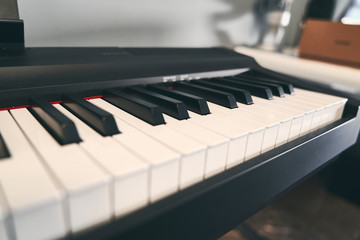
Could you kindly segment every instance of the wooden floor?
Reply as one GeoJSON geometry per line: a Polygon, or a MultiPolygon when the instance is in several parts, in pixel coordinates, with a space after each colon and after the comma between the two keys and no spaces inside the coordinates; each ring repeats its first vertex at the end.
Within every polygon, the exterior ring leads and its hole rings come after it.
{"type": "Polygon", "coordinates": [[[345,200],[326,191],[319,176],[315,176],[308,180],[285,195],[249,219],[243,224],[221,237],[219,240],[360,240],[360,206],[352,204],[345,200]]]}

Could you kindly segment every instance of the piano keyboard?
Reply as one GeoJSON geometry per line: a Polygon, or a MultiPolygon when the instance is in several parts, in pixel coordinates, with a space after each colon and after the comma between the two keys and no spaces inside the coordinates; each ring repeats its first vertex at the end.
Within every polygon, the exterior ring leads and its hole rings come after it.
{"type": "Polygon", "coordinates": [[[101,97],[86,100],[76,95],[65,95],[63,101],[51,104],[46,99],[34,98],[30,107],[0,111],[0,240],[17,239],[36,240],[60,238],[124,216],[264,153],[341,119],[347,99],[296,88],[291,84],[268,79],[245,78],[240,75],[178,82],[172,82],[107,89],[101,97]]]}

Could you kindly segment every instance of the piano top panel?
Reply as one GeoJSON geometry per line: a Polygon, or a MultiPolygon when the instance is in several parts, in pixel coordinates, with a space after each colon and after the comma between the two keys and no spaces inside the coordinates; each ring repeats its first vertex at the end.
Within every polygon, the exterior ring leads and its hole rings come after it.
{"type": "MultiPolygon", "coordinates": [[[[0,59],[0,108],[25,105],[29,104],[28,97],[44,96],[53,101],[60,100],[62,93],[83,93],[88,96],[95,95],[101,95],[101,90],[106,88],[148,83],[152,83],[190,78],[200,78],[202,73],[207,73],[211,78],[212,72],[249,68],[256,66],[255,61],[251,58],[224,48],[177,48],[173,49],[163,48],[140,48],[136,49],[130,48],[26,48],[24,52],[16,55],[4,54],[0,59]]],[[[225,73],[217,73],[218,77],[225,73]]]]}

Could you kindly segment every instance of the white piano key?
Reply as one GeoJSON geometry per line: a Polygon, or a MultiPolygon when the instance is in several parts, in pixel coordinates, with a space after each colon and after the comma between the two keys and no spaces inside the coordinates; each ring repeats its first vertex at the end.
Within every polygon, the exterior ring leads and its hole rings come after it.
{"type": "Polygon", "coordinates": [[[334,102],[324,101],[318,98],[317,95],[313,94],[312,93],[307,91],[305,92],[301,91],[297,91],[297,93],[295,97],[294,95],[294,99],[300,101],[305,102],[317,108],[321,108],[322,110],[320,111],[321,113],[320,119],[313,120],[311,130],[315,130],[327,124],[330,120],[331,113],[334,106],[334,102]],[[315,128],[314,124],[314,120],[317,125],[315,128]],[[316,121],[318,121],[318,125],[317,123],[316,121]]]}
{"type": "MultiPolygon", "coordinates": [[[[299,89],[295,89],[296,93],[295,95],[288,98],[286,98],[287,107],[292,106],[299,110],[307,108],[314,111],[312,120],[310,126],[309,131],[313,131],[317,129],[341,118],[342,113],[347,99],[342,98],[320,93],[299,89]]],[[[305,135],[305,132],[302,132],[301,135],[305,135]]],[[[305,117],[304,119],[303,127],[305,124],[305,117]]]]}
{"type": "Polygon", "coordinates": [[[296,89],[297,92],[305,97],[311,97],[313,101],[319,101],[322,103],[332,104],[330,113],[329,113],[327,117],[324,117],[321,121],[320,125],[324,126],[325,125],[332,122],[340,119],[344,110],[347,99],[345,98],[335,96],[321,93],[317,92],[314,92],[301,89],[296,89]]]}
{"type": "Polygon", "coordinates": [[[326,111],[325,108],[322,108],[318,110],[314,113],[310,128],[310,132],[316,130],[320,126],[320,122],[322,114],[326,111]]]}
{"type": "MultiPolygon", "coordinates": [[[[286,143],[288,140],[290,133],[291,127],[293,124],[294,120],[294,116],[290,115],[287,113],[282,111],[278,108],[273,106],[272,101],[268,101],[268,104],[264,105],[260,104],[259,98],[255,97],[253,97],[254,104],[250,106],[244,105],[240,106],[249,112],[246,113],[253,113],[258,115],[259,116],[263,116],[265,115],[272,118],[272,122],[273,121],[279,122],[279,127],[275,142],[275,147],[286,143]]],[[[259,120],[264,118],[258,118],[254,120],[260,123],[260,121],[259,120]]],[[[263,151],[267,151],[266,149],[263,151]]]]}
{"type": "MultiPolygon", "coordinates": [[[[286,101],[290,96],[288,96],[284,98],[276,97],[274,97],[274,100],[270,101],[261,98],[253,97],[254,102],[256,106],[260,106],[265,108],[270,109],[276,113],[279,113],[287,115],[288,117],[292,117],[292,121],[289,133],[286,140],[284,135],[282,139],[278,136],[276,144],[276,147],[296,138],[300,135],[301,128],[305,117],[306,113],[303,112],[295,109],[288,105],[286,101]]],[[[311,123],[311,118],[310,121],[311,123]]]]}
{"type": "Polygon", "coordinates": [[[0,191],[1,213],[1,218],[7,221],[7,232],[9,239],[26,240],[34,240],[51,239],[63,237],[69,230],[68,224],[64,210],[64,193],[57,185],[49,175],[16,123],[8,111],[0,111],[0,130],[10,153],[10,158],[0,160],[0,179],[1,187],[0,191]]]}
{"type": "Polygon", "coordinates": [[[205,178],[210,177],[222,171],[226,168],[231,167],[240,163],[244,161],[246,148],[249,134],[243,130],[239,128],[230,125],[219,119],[215,119],[212,114],[204,116],[189,112],[190,119],[187,120],[200,127],[203,127],[211,131],[213,131],[225,137],[230,139],[227,150],[227,154],[226,164],[221,164],[224,162],[218,162],[218,166],[208,170],[205,174],[205,178]]]}
{"type": "Polygon", "coordinates": [[[306,96],[314,97],[314,99],[321,99],[329,101],[334,103],[338,102],[342,102],[347,101],[347,99],[342,97],[334,96],[336,95],[331,95],[319,92],[312,91],[299,88],[295,88],[295,90],[300,97],[300,94],[306,96]]]}
{"type": "Polygon", "coordinates": [[[216,173],[223,171],[226,165],[228,145],[229,145],[229,138],[223,136],[205,128],[201,126],[195,124],[190,121],[180,121],[176,119],[166,115],[164,115],[166,125],[172,128],[176,131],[178,131],[206,145],[207,147],[206,153],[205,172],[205,177],[210,176],[216,173]]]}
{"type": "Polygon", "coordinates": [[[52,137],[36,120],[27,109],[19,109],[10,111],[19,125],[36,150],[42,158],[44,163],[49,170],[60,183],[66,191],[66,203],[69,216],[70,227],[73,233],[107,221],[112,217],[110,194],[110,176],[100,169],[85,153],[77,144],[70,144],[62,146],[57,143],[52,137]]]}
{"type": "MultiPolygon", "coordinates": [[[[342,98],[337,97],[333,98],[330,95],[329,99],[323,99],[329,95],[324,94],[320,94],[313,92],[302,90],[296,89],[296,95],[292,96],[288,96],[284,98],[274,98],[274,104],[284,103],[283,107],[288,109],[290,112],[291,108],[292,108],[305,113],[300,135],[303,135],[309,132],[317,129],[328,124],[334,120],[334,108],[340,105],[344,106],[347,100],[342,98]]],[[[292,140],[296,138],[295,136],[289,136],[289,139],[292,140]]]]}
{"type": "MultiPolygon", "coordinates": [[[[282,106],[286,109],[295,109],[295,110],[303,113],[304,115],[304,119],[303,119],[300,131],[300,135],[298,136],[302,136],[310,132],[311,124],[314,116],[317,112],[321,111],[321,109],[317,109],[311,106],[310,106],[303,102],[292,101],[288,99],[288,101],[282,106]]],[[[279,104],[285,102],[280,99],[275,97],[274,102],[278,101],[279,104]]],[[[290,138],[289,136],[289,140],[294,140],[295,138],[296,137],[290,138]]]]}
{"type": "Polygon", "coordinates": [[[122,216],[147,205],[149,201],[148,178],[149,180],[149,163],[145,162],[117,142],[111,137],[103,137],[64,108],[58,104],[54,104],[55,107],[75,123],[80,136],[83,141],[79,143],[107,172],[113,176],[113,187],[114,191],[112,194],[115,214],[117,217],[122,216]]]}
{"type": "Polygon", "coordinates": [[[226,167],[229,168],[238,164],[246,160],[256,156],[260,154],[264,133],[265,128],[248,122],[241,122],[237,121],[230,116],[226,114],[220,113],[217,111],[212,111],[212,113],[208,115],[204,116],[199,115],[189,112],[190,116],[189,120],[199,125],[207,128],[225,136],[231,139],[228,149],[228,157],[226,167]]]}
{"type": "Polygon", "coordinates": [[[122,121],[116,117],[115,120],[119,128],[122,132],[122,134],[114,135],[113,138],[119,142],[151,164],[150,173],[150,201],[153,202],[165,197],[176,192],[179,187],[179,173],[180,155],[136,129],[122,121]]]}
{"type": "Polygon", "coordinates": [[[9,210],[8,203],[7,205],[6,200],[4,194],[2,190],[1,183],[0,185],[0,240],[9,240],[10,238],[10,227],[8,223],[9,221],[9,214],[10,216],[9,210]]]}
{"type": "Polygon", "coordinates": [[[269,124],[271,127],[271,124],[279,124],[279,129],[278,127],[277,133],[269,134],[269,137],[271,137],[271,141],[275,140],[275,146],[271,145],[272,146],[263,147],[262,153],[263,153],[287,142],[290,132],[291,127],[293,122],[293,117],[278,110],[277,108],[269,107],[273,105],[268,105],[265,107],[257,104],[255,96],[254,104],[250,106],[242,105],[241,107],[246,110],[246,113],[242,113],[248,117],[252,116],[251,117],[255,122],[263,124],[269,124]]]}
{"type": "MultiPolygon", "coordinates": [[[[122,133],[113,136],[114,139],[151,164],[150,173],[150,201],[153,202],[165,197],[176,192],[179,189],[180,155],[174,151],[145,134],[135,128],[114,115],[117,126],[122,133]]],[[[100,99],[91,99],[90,102],[107,111],[117,111],[116,107],[100,99]]]]}
{"type": "Polygon", "coordinates": [[[333,104],[330,104],[326,103],[326,104],[318,102],[313,100],[309,101],[309,97],[304,97],[301,93],[297,93],[299,94],[294,95],[290,100],[292,103],[300,105],[303,107],[308,107],[311,109],[315,109],[316,111],[314,112],[310,128],[310,132],[316,130],[320,127],[321,123],[321,119],[325,119],[328,117],[324,117],[329,115],[331,111],[331,108],[333,104]]]}
{"type": "MultiPolygon", "coordinates": [[[[324,106],[317,104],[311,103],[306,100],[296,97],[294,97],[298,95],[292,95],[294,96],[290,96],[286,97],[286,107],[290,107],[302,112],[305,114],[300,133],[300,137],[308,133],[317,129],[320,123],[321,115],[325,112],[323,111],[327,110],[324,106]]],[[[275,101],[282,102],[280,99],[275,99],[275,101]]]]}
{"type": "MultiPolygon", "coordinates": [[[[281,102],[285,103],[284,107],[288,109],[291,108],[298,110],[308,112],[304,116],[300,133],[301,136],[311,131],[313,131],[331,122],[329,119],[333,108],[334,102],[326,101],[319,99],[317,95],[311,92],[307,91],[296,91],[297,94],[293,96],[288,96],[285,98],[279,99],[281,98],[274,98],[274,102],[277,104],[281,102]],[[311,121],[309,120],[311,116],[311,121]]],[[[289,140],[292,140],[296,138],[295,136],[289,136],[289,140]]]]}
{"type": "Polygon", "coordinates": [[[215,104],[209,103],[210,110],[215,114],[219,115],[223,115],[227,114],[228,118],[232,120],[234,124],[237,124],[242,127],[246,124],[248,125],[252,122],[252,125],[257,124],[258,126],[265,127],[261,148],[261,154],[274,148],[276,143],[276,139],[279,131],[280,121],[271,116],[261,115],[250,112],[245,109],[240,105],[239,108],[232,109],[228,109],[215,104]]]}
{"type": "Polygon", "coordinates": [[[151,164],[150,173],[150,201],[153,202],[165,197],[176,192],[179,187],[179,171],[180,155],[171,150],[139,131],[138,131],[120,120],[119,118],[115,118],[116,123],[123,133],[122,134],[113,136],[113,138],[119,142],[151,164]]]}
{"type": "MultiPolygon", "coordinates": [[[[126,112],[120,109],[115,107],[117,109],[106,110],[108,111],[144,133],[153,138],[177,152],[181,154],[180,167],[180,188],[182,189],[202,180],[204,176],[206,146],[205,145],[174,130],[165,125],[161,125],[153,126],[126,112]]],[[[98,98],[97,101],[102,101],[107,104],[112,105],[98,98]]]]}

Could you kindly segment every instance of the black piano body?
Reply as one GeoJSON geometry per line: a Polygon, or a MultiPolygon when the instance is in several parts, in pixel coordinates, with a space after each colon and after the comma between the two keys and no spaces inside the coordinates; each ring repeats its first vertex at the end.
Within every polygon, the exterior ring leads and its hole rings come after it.
{"type": "Polygon", "coordinates": [[[50,101],[61,101],[64,94],[77,93],[84,97],[101,96],[104,89],[144,84],[176,81],[233,75],[243,72],[244,76],[258,76],[285,80],[299,87],[349,98],[343,115],[340,120],[247,161],[124,217],[67,237],[69,239],[216,239],[257,212],[278,197],[330,163],[333,158],[357,142],[360,124],[359,100],[354,96],[331,89],[324,85],[306,80],[280,74],[261,67],[253,58],[222,48],[211,48],[207,49],[189,48],[26,48],[22,51],[3,51],[0,57],[0,109],[7,109],[31,105],[30,97],[43,97],[50,101]]]}

